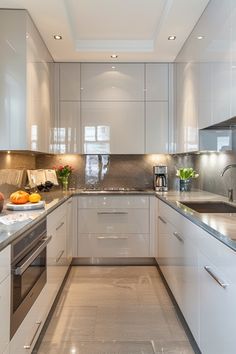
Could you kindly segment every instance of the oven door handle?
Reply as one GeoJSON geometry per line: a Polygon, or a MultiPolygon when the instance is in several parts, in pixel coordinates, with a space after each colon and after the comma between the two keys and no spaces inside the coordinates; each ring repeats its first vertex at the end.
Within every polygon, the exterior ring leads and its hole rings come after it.
{"type": "Polygon", "coordinates": [[[46,238],[41,239],[44,241],[27,259],[23,264],[15,269],[14,272],[15,275],[22,275],[29,266],[42,251],[50,241],[52,238],[52,236],[49,236],[46,238]]]}

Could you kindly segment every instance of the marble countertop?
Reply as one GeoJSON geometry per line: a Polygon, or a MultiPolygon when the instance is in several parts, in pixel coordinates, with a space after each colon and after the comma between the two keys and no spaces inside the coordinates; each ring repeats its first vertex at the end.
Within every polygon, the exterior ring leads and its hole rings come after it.
{"type": "Polygon", "coordinates": [[[222,201],[232,205],[236,207],[236,203],[229,203],[227,198],[222,196],[204,191],[197,190],[190,192],[182,192],[172,191],[161,193],[156,193],[156,196],[177,211],[196,224],[223,243],[228,246],[236,252],[236,213],[199,213],[180,203],[186,201],[222,201]]]}
{"type": "MultiPolygon", "coordinates": [[[[0,223],[0,251],[12,242],[24,232],[50,213],[73,195],[155,195],[170,206],[206,231],[231,248],[236,251],[236,214],[232,214],[226,213],[222,214],[208,213],[198,213],[180,203],[183,201],[200,201],[204,200],[211,201],[221,201],[228,202],[227,198],[218,195],[203,191],[182,192],[174,191],[159,193],[151,189],[131,191],[113,191],[76,189],[68,192],[56,191],[52,191],[48,193],[40,193],[45,201],[45,208],[33,211],[21,211],[25,214],[29,214],[31,218],[25,221],[17,222],[9,226],[0,223]]],[[[4,209],[0,216],[16,213],[16,212],[4,209]]],[[[236,203],[230,203],[235,206],[236,206],[236,203]]]]}

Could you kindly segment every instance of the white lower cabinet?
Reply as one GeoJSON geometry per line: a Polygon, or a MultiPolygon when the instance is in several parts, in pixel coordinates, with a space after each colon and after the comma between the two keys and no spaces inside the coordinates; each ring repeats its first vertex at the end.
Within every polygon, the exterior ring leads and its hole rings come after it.
{"type": "MultiPolygon", "coordinates": [[[[9,275],[5,280],[0,283],[0,312],[1,316],[0,333],[0,353],[5,353],[5,349],[6,350],[10,340],[10,297],[11,299],[10,292],[10,281],[11,279],[9,275]]],[[[10,266],[10,261],[9,264],[10,266]]]]}
{"type": "MultiPolygon", "coordinates": [[[[211,354],[234,354],[236,350],[236,340],[235,336],[236,320],[236,306],[235,302],[236,296],[236,283],[225,274],[221,267],[217,266],[206,256],[202,253],[199,252],[198,256],[199,260],[200,292],[200,341],[199,345],[202,353],[211,354]]],[[[235,261],[234,268],[236,263],[235,261]]]]}
{"type": "Polygon", "coordinates": [[[31,353],[37,340],[47,316],[50,310],[51,306],[49,302],[47,288],[45,287],[42,291],[38,297],[36,301],[21,324],[17,331],[11,340],[10,345],[10,354],[27,354],[31,353]]]}
{"type": "Polygon", "coordinates": [[[235,354],[236,342],[235,336],[236,320],[236,256],[235,252],[180,214],[165,203],[159,200],[158,211],[158,228],[157,235],[158,249],[157,247],[158,255],[157,260],[164,276],[183,314],[194,337],[202,353],[203,354],[235,354]]]}
{"type": "Polygon", "coordinates": [[[152,234],[150,231],[150,198],[147,196],[108,196],[87,196],[78,197],[78,257],[147,257],[151,256],[153,252],[152,248],[153,242],[151,242],[152,234]]]}
{"type": "Polygon", "coordinates": [[[53,302],[60,287],[67,271],[69,264],[67,256],[67,210],[63,203],[63,205],[54,210],[47,218],[47,230],[48,236],[52,236],[52,239],[48,245],[47,250],[47,285],[49,293],[49,296],[51,296],[51,302],[53,302]]]}

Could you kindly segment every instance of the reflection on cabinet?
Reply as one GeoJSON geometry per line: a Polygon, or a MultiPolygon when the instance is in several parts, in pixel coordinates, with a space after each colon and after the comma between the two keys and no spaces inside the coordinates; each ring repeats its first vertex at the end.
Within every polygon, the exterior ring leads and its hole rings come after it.
{"type": "Polygon", "coordinates": [[[176,120],[175,124],[176,144],[176,153],[180,153],[194,151],[198,150],[198,82],[198,78],[199,74],[198,67],[195,63],[179,63],[175,65],[176,89],[176,120]]]}
{"type": "Polygon", "coordinates": [[[60,74],[60,100],[63,101],[79,101],[80,99],[80,64],[78,63],[60,63],[60,70],[59,68],[60,74]]]}
{"type": "Polygon", "coordinates": [[[146,64],[146,100],[149,101],[168,101],[169,97],[169,85],[168,81],[169,79],[168,64],[154,63],[146,64]]]}
{"type": "Polygon", "coordinates": [[[144,64],[139,64],[131,63],[133,64],[101,63],[87,63],[85,64],[81,64],[81,100],[98,101],[144,101],[144,64]]]}
{"type": "Polygon", "coordinates": [[[29,150],[45,152],[49,152],[50,148],[50,127],[53,127],[53,97],[52,93],[53,85],[53,61],[47,49],[27,12],[23,10],[0,10],[0,38],[3,45],[0,67],[0,76],[7,78],[1,82],[0,107],[0,149],[5,150],[29,150]]]}
{"type": "Polygon", "coordinates": [[[83,142],[83,153],[90,154],[96,153],[105,154],[142,154],[144,151],[144,102],[81,102],[81,113],[83,142]]]}
{"type": "Polygon", "coordinates": [[[60,103],[60,115],[58,135],[58,143],[59,153],[81,153],[80,146],[80,102],[62,101],[60,103]]]}
{"type": "Polygon", "coordinates": [[[152,243],[152,235],[150,227],[150,201],[148,196],[116,196],[94,196],[92,197],[86,196],[78,198],[78,257],[149,257],[153,255],[152,243]]]}
{"type": "Polygon", "coordinates": [[[145,153],[149,154],[158,152],[159,153],[168,153],[169,149],[168,133],[169,131],[168,107],[168,102],[146,102],[146,143],[145,153]]]}
{"type": "Polygon", "coordinates": [[[162,153],[168,152],[168,140],[170,124],[169,117],[169,64],[115,63],[57,63],[59,79],[58,99],[60,103],[58,125],[58,152],[62,153],[109,154],[129,154],[162,153]]]}

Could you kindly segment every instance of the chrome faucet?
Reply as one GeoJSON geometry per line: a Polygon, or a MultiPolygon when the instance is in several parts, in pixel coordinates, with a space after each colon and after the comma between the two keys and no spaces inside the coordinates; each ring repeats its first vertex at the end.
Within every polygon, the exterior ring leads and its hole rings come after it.
{"type": "Polygon", "coordinates": [[[223,170],[221,174],[221,177],[223,177],[223,176],[228,169],[232,168],[236,168],[236,164],[230,164],[226,166],[223,170]]]}
{"type": "MultiPolygon", "coordinates": [[[[223,177],[223,176],[228,169],[232,168],[236,168],[236,164],[230,164],[226,166],[223,170],[221,174],[221,177],[223,177]]],[[[229,202],[233,202],[233,189],[231,188],[229,189],[228,190],[228,198],[229,202]]]]}

